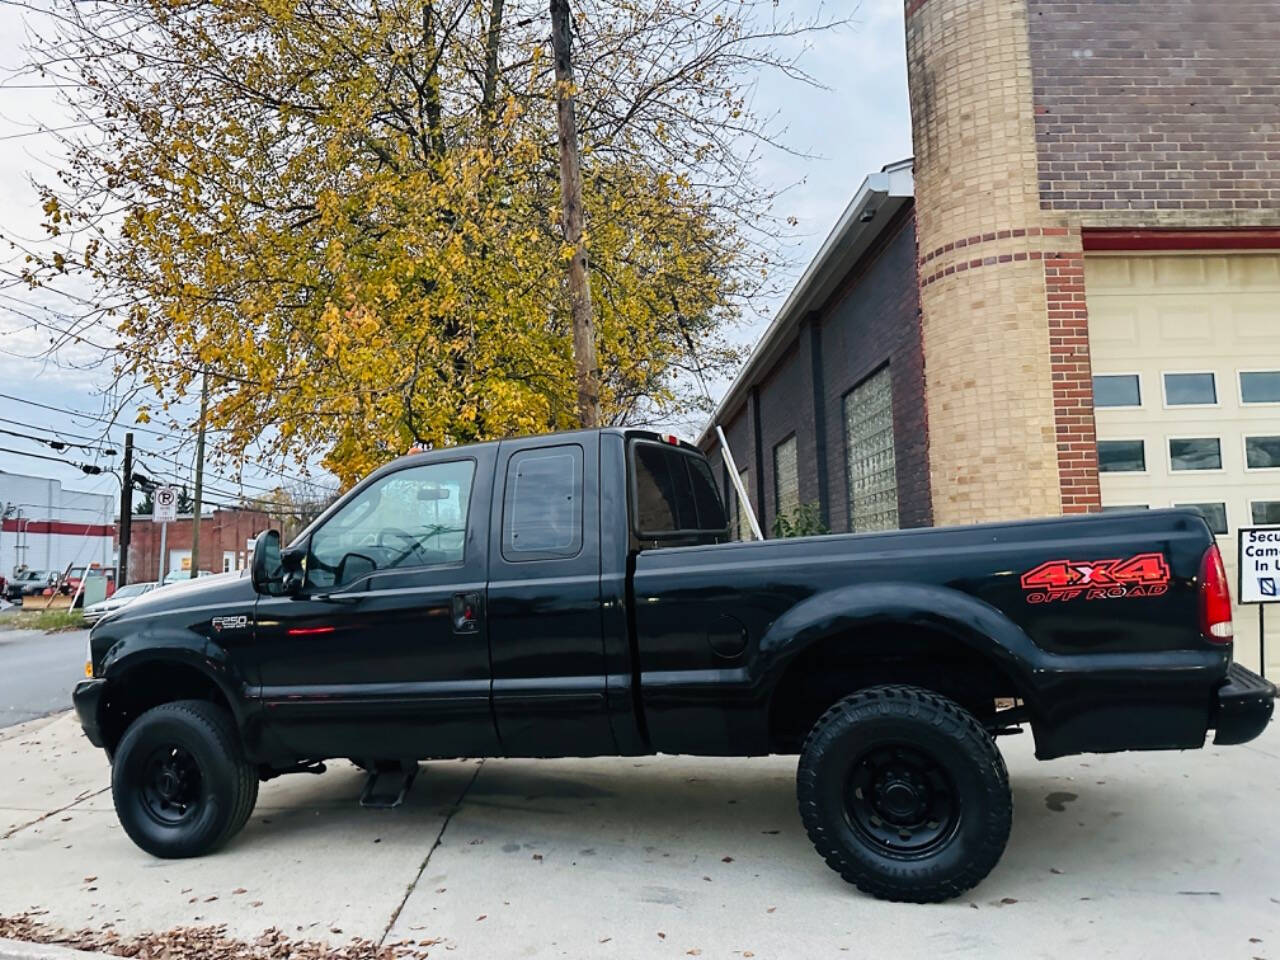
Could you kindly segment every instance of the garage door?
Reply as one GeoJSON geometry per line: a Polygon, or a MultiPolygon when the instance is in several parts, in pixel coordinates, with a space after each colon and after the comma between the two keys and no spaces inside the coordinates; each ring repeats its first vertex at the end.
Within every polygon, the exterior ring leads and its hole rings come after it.
{"type": "MultiPolygon", "coordinates": [[[[1215,530],[1236,591],[1236,530],[1244,523],[1280,523],[1280,253],[1172,253],[1155,255],[1092,254],[1086,258],[1086,280],[1103,509],[1199,504],[1215,530]]],[[[1237,659],[1258,667],[1257,609],[1236,608],[1237,659]]],[[[1280,607],[1272,607],[1267,656],[1269,676],[1280,672],[1280,607]]]]}

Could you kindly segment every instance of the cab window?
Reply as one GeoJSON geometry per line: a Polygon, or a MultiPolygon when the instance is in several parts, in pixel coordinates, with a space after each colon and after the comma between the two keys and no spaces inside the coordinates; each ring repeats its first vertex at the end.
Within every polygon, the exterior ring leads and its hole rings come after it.
{"type": "Polygon", "coordinates": [[[633,524],[636,534],[642,539],[671,539],[710,533],[727,535],[724,509],[709,466],[702,456],[670,445],[640,441],[632,444],[632,478],[633,524]]]}
{"type": "Polygon", "coordinates": [[[459,564],[464,560],[467,521],[475,469],[474,460],[461,460],[406,468],[384,476],[360,492],[312,535],[306,566],[306,582],[310,588],[339,589],[375,571],[459,564]]]}
{"type": "Polygon", "coordinates": [[[505,560],[513,562],[572,558],[581,551],[583,538],[583,448],[575,443],[527,450],[515,453],[508,463],[504,501],[502,554],[505,560]]]}

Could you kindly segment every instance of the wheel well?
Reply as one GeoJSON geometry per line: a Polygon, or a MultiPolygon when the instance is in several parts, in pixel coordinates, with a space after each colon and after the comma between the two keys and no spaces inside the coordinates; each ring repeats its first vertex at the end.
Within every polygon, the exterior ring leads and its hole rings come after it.
{"type": "Polygon", "coordinates": [[[768,729],[773,752],[796,753],[816,720],[836,701],[858,690],[887,683],[915,685],[950,698],[985,722],[995,715],[998,700],[1015,700],[1022,695],[1012,679],[994,662],[943,630],[891,622],[869,624],[856,632],[829,637],[810,646],[792,660],[772,694],[768,729]]]}
{"type": "Polygon", "coordinates": [[[181,700],[202,700],[218,704],[232,713],[228,699],[212,679],[195,667],[170,661],[153,661],[135,666],[118,678],[113,678],[99,709],[99,720],[105,748],[113,753],[128,727],[141,714],[156,706],[181,700]]]}

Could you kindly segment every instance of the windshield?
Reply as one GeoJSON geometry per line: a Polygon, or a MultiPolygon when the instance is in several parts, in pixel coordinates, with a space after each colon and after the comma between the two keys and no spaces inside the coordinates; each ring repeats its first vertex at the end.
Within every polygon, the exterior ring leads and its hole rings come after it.
{"type": "Polygon", "coordinates": [[[135,583],[118,588],[112,596],[116,599],[124,599],[137,596],[147,592],[151,584],[135,583]]]}

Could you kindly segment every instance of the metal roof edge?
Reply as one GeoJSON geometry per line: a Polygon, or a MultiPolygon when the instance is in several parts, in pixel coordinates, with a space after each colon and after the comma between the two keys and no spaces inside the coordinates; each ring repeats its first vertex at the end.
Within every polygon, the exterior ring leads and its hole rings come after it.
{"type": "Polygon", "coordinates": [[[806,313],[822,303],[847,272],[834,277],[832,268],[849,249],[857,249],[859,258],[866,247],[893,218],[889,215],[877,216],[885,202],[893,199],[893,213],[906,201],[914,198],[913,159],[908,159],[885,165],[881,171],[866,177],[777,313],[753,348],[749,357],[716,407],[709,421],[699,434],[696,444],[703,447],[724,415],[741,402],[743,393],[768,358],[772,358],[806,313]]]}

